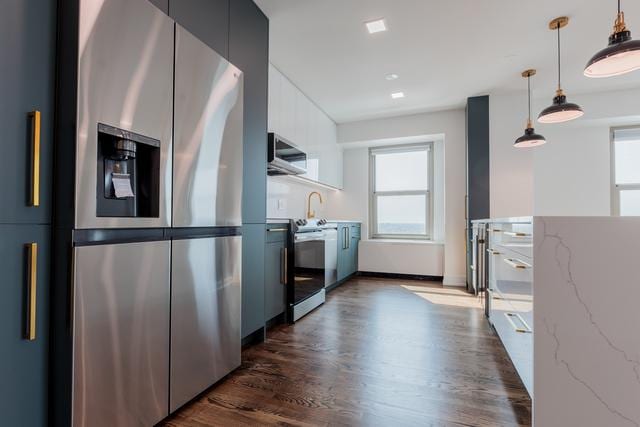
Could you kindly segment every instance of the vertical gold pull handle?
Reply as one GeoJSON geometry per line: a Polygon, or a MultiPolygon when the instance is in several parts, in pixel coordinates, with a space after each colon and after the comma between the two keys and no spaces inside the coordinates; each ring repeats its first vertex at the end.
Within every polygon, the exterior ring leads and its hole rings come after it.
{"type": "Polygon", "coordinates": [[[288,252],[287,248],[283,248],[281,251],[282,262],[281,267],[281,284],[286,285],[287,281],[288,271],[288,252]]]}
{"type": "Polygon", "coordinates": [[[30,205],[36,207],[40,206],[40,150],[41,128],[41,111],[35,110],[29,113],[32,121],[32,130],[31,167],[31,189],[30,205]]]}
{"type": "Polygon", "coordinates": [[[32,341],[36,339],[36,323],[37,301],[36,297],[37,285],[37,257],[38,247],[37,243],[29,243],[24,246],[26,246],[28,263],[27,262],[28,268],[28,313],[26,333],[26,338],[32,341]]]}

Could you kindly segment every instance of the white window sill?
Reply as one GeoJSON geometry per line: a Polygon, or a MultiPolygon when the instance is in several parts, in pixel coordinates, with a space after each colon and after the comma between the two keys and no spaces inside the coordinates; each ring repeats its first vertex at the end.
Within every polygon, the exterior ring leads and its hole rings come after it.
{"type": "Polygon", "coordinates": [[[435,241],[431,240],[405,239],[397,239],[382,238],[378,239],[364,239],[361,241],[368,243],[393,244],[404,244],[425,245],[436,245],[443,246],[444,242],[435,241]]]}

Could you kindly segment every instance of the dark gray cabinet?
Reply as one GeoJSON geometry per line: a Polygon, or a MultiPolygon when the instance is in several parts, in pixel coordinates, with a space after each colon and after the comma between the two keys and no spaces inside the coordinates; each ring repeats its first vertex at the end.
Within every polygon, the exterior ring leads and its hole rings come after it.
{"type": "Polygon", "coordinates": [[[47,224],[51,222],[52,187],[53,123],[54,111],[56,20],[56,2],[49,0],[3,2],[0,18],[0,53],[2,58],[0,86],[0,127],[2,134],[0,146],[0,223],[47,224]],[[40,148],[34,150],[34,134],[37,125],[29,113],[36,110],[40,111],[40,148]],[[39,187],[40,206],[36,208],[30,206],[32,192],[35,186],[39,187]],[[32,170],[35,160],[39,160],[39,179],[34,181],[32,170]]]}
{"type": "Polygon", "coordinates": [[[266,194],[266,162],[269,44],[269,22],[267,18],[252,0],[231,0],[229,4],[228,51],[228,60],[244,72],[244,133],[243,156],[243,235],[242,335],[244,339],[265,326],[265,276],[265,252],[266,194]]]}
{"type": "Polygon", "coordinates": [[[230,4],[229,51],[229,60],[244,72],[244,139],[243,223],[266,224],[266,159],[268,87],[269,41],[269,21],[252,0],[232,0],[230,4]]]}
{"type": "Polygon", "coordinates": [[[471,220],[490,218],[490,147],[489,96],[468,97],[466,111],[466,198],[465,202],[467,250],[467,289],[472,291],[472,277],[473,273],[471,269],[472,259],[471,249],[472,245],[472,233],[471,220]]]}
{"type": "MultiPolygon", "coordinates": [[[[169,0],[169,14],[175,21],[217,52],[224,57],[228,59],[229,53],[229,14],[230,0],[169,0]]],[[[154,4],[163,3],[159,0],[154,0],[154,4]]]]}
{"type": "Polygon", "coordinates": [[[0,410],[3,425],[43,426],[48,424],[49,289],[52,206],[53,130],[54,121],[56,44],[56,2],[48,0],[3,2],[0,18],[0,54],[3,59],[0,69],[0,127],[2,134],[0,141],[0,410]],[[32,206],[36,195],[40,206],[32,206]]]}
{"type": "Polygon", "coordinates": [[[265,245],[265,233],[264,224],[243,224],[242,261],[242,337],[245,338],[263,328],[265,324],[264,306],[265,290],[265,279],[264,275],[265,267],[265,259],[264,255],[265,245]]]}
{"type": "Polygon", "coordinates": [[[288,271],[287,258],[287,237],[288,231],[286,223],[281,225],[268,225],[266,232],[265,257],[265,323],[281,315],[285,312],[286,302],[286,280],[288,271]]]}
{"type": "Polygon", "coordinates": [[[0,270],[2,278],[0,284],[0,379],[0,410],[3,425],[22,426],[47,426],[47,403],[48,395],[47,368],[48,364],[50,251],[51,227],[42,225],[0,225],[0,270]],[[30,255],[33,249],[35,256],[30,255]],[[35,334],[29,338],[29,333],[35,334]],[[33,243],[38,247],[32,248],[33,243]]]}
{"type": "Polygon", "coordinates": [[[466,116],[467,140],[467,174],[468,218],[472,220],[490,218],[490,153],[489,138],[490,134],[489,123],[489,96],[470,97],[467,101],[466,116]]]}
{"type": "Polygon", "coordinates": [[[338,247],[337,278],[338,282],[342,281],[346,279],[357,272],[358,268],[358,247],[361,236],[361,225],[353,223],[340,223],[338,226],[338,247]]]}

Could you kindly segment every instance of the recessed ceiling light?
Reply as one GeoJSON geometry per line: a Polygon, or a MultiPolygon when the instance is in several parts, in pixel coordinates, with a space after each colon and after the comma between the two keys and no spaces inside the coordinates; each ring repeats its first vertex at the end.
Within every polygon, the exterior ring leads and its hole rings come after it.
{"type": "Polygon", "coordinates": [[[392,93],[391,96],[394,99],[398,99],[406,97],[404,96],[406,95],[402,92],[394,92],[396,93],[392,93]]]}
{"type": "Polygon", "coordinates": [[[386,24],[384,19],[380,19],[372,21],[366,22],[365,23],[365,24],[370,34],[386,31],[387,29],[386,24]]]}
{"type": "Polygon", "coordinates": [[[391,81],[395,80],[399,78],[399,75],[394,73],[390,73],[392,74],[387,74],[385,77],[386,80],[391,81]]]}

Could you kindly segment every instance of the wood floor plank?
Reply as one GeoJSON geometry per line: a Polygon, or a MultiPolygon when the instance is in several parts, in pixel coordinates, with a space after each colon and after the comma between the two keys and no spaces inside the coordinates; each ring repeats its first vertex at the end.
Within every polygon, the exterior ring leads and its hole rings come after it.
{"type": "Polygon", "coordinates": [[[281,325],[269,331],[266,342],[245,350],[240,368],[168,419],[162,425],[172,427],[237,426],[273,425],[288,426],[531,426],[531,401],[499,340],[485,319],[477,298],[457,289],[443,288],[441,284],[408,280],[355,278],[329,294],[326,304],[293,325],[281,325]]]}

